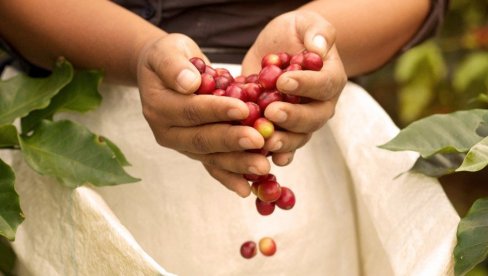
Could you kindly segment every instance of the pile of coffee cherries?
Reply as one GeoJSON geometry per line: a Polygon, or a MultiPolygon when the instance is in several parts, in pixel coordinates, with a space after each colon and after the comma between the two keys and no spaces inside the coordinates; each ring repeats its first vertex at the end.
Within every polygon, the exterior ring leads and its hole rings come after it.
{"type": "MultiPolygon", "coordinates": [[[[304,70],[320,71],[323,65],[322,59],[318,54],[308,51],[304,51],[294,55],[283,52],[268,54],[262,58],[260,73],[247,76],[238,76],[234,78],[226,68],[213,68],[205,63],[202,59],[195,57],[190,59],[193,65],[197,68],[201,75],[201,84],[196,93],[237,98],[245,102],[249,110],[248,118],[235,123],[253,127],[266,139],[272,136],[276,126],[263,115],[267,106],[273,102],[280,101],[296,104],[301,102],[301,97],[283,93],[277,90],[276,83],[281,74],[289,71],[304,70]]],[[[274,212],[276,206],[287,211],[295,206],[295,195],[291,189],[280,185],[273,174],[261,175],[245,174],[244,178],[252,183],[251,190],[257,196],[255,203],[258,213],[264,216],[268,216],[274,212]]],[[[241,245],[241,255],[246,258],[250,258],[256,254],[256,244],[250,240],[241,245]]],[[[263,149],[248,151],[268,156],[272,154],[263,149]]],[[[266,238],[266,244],[271,240],[275,251],[276,247],[272,238],[266,238]]],[[[263,254],[268,256],[271,254],[263,254]]]]}

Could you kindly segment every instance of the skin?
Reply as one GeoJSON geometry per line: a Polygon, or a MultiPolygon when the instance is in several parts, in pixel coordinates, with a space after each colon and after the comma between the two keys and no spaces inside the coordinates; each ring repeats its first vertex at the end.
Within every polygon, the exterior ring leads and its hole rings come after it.
{"type": "Polygon", "coordinates": [[[245,75],[258,72],[262,56],[268,53],[284,51],[295,53],[305,49],[321,54],[325,65],[320,72],[287,72],[278,79],[277,88],[286,93],[307,97],[311,100],[305,104],[271,103],[264,116],[288,131],[278,131],[266,141],[251,127],[223,124],[218,122],[244,119],[248,113],[246,105],[236,99],[193,94],[200,84],[198,71],[188,60],[195,56],[208,60],[190,38],[181,34],[169,34],[109,1],[97,0],[47,0],[0,0],[0,35],[32,63],[49,69],[59,56],[64,56],[78,68],[96,68],[104,70],[107,81],[139,86],[144,115],[154,134],[156,141],[162,146],[174,149],[202,163],[211,175],[225,186],[241,196],[249,196],[250,186],[241,174],[268,174],[270,169],[270,162],[261,155],[242,152],[247,149],[264,147],[274,152],[272,160],[279,165],[288,165],[293,158],[294,151],[305,144],[317,130],[333,116],[336,103],[348,77],[372,71],[390,60],[415,33],[429,10],[429,0],[403,1],[399,0],[385,1],[359,0],[348,1],[332,0],[312,1],[296,10],[276,17],[264,28],[244,59],[242,70],[245,75]]]}

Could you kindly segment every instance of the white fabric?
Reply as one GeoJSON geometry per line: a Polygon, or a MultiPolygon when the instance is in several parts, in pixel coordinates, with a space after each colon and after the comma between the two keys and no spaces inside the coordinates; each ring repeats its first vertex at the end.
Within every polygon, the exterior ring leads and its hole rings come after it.
{"type": "Polygon", "coordinates": [[[132,175],[142,178],[140,183],[100,188],[82,187],[72,191],[57,185],[53,179],[37,176],[14,154],[12,163],[18,174],[17,188],[26,219],[19,229],[14,247],[24,269],[35,275],[171,275],[165,271],[180,275],[428,275],[452,275],[452,254],[458,217],[437,181],[424,176],[408,174],[396,177],[414,163],[416,155],[408,152],[390,152],[376,147],[393,137],[399,131],[380,106],[360,87],[350,82],[344,90],[333,119],[312,137],[310,142],[298,151],[292,164],[286,167],[272,167],[280,183],[293,189],[297,198],[297,205],[290,211],[277,210],[269,217],[260,216],[255,209],[253,196],[243,199],[230,192],[209,176],[200,163],[157,145],[143,117],[137,88],[102,85],[103,104],[97,111],[82,115],[62,115],[85,124],[93,131],[106,136],[119,145],[132,165],[128,170],[132,175]],[[259,254],[251,260],[244,260],[239,253],[239,246],[246,240],[258,240],[265,235],[275,239],[278,249],[274,257],[265,257],[259,254]]]}

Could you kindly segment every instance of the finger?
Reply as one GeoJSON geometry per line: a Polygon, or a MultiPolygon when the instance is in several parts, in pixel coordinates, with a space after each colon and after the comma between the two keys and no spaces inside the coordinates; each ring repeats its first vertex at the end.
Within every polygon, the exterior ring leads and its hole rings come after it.
{"type": "Polygon", "coordinates": [[[234,173],[242,174],[246,174],[265,175],[269,173],[270,169],[270,164],[267,158],[259,154],[255,154],[251,153],[243,152],[215,153],[209,154],[197,154],[186,152],[184,154],[209,166],[218,168],[234,173]]]}
{"type": "Polygon", "coordinates": [[[179,92],[187,94],[195,92],[200,85],[201,79],[200,74],[196,67],[188,60],[195,55],[204,58],[197,44],[187,36],[180,34],[170,34],[152,45],[153,48],[148,51],[148,55],[146,59],[147,65],[150,68],[158,75],[162,82],[163,86],[179,92]]]}
{"type": "Polygon", "coordinates": [[[272,155],[272,159],[273,163],[279,166],[285,166],[289,164],[293,161],[294,156],[294,152],[287,152],[285,153],[277,153],[272,155]]]}
{"type": "Polygon", "coordinates": [[[293,104],[282,102],[273,102],[265,109],[265,117],[272,121],[277,125],[289,131],[297,133],[309,133],[319,129],[334,115],[337,97],[328,101],[314,101],[303,104],[293,104]]]}
{"type": "Polygon", "coordinates": [[[168,108],[165,110],[160,110],[160,111],[166,119],[172,122],[172,125],[183,126],[192,126],[218,122],[232,121],[245,119],[249,113],[249,109],[245,103],[237,99],[229,97],[219,97],[211,95],[195,95],[191,96],[174,93],[168,93],[155,98],[155,106],[163,106],[168,108]]]}
{"type": "Polygon", "coordinates": [[[233,191],[242,197],[246,197],[250,195],[251,191],[248,181],[243,178],[241,174],[237,174],[233,173],[214,167],[208,165],[204,165],[204,166],[212,177],[213,177],[221,183],[227,188],[232,191],[233,191]]]}
{"type": "Polygon", "coordinates": [[[303,42],[307,50],[319,54],[323,58],[325,58],[328,52],[328,51],[335,42],[336,38],[336,32],[334,27],[328,22],[315,12],[306,12],[298,14],[296,18],[295,25],[298,36],[303,38],[303,42]]]}
{"type": "Polygon", "coordinates": [[[299,148],[305,145],[310,139],[312,135],[311,133],[307,133],[303,134],[286,131],[275,131],[271,137],[265,141],[264,149],[274,153],[282,153],[294,151],[299,148]]]}
{"type": "Polygon", "coordinates": [[[167,129],[155,129],[157,140],[160,145],[178,150],[194,153],[203,154],[221,152],[241,151],[248,149],[256,149],[261,148],[264,144],[264,139],[258,131],[251,127],[245,126],[236,126],[228,124],[210,124],[190,128],[180,127],[171,127],[167,129]]]}
{"type": "Polygon", "coordinates": [[[321,71],[300,70],[294,71],[286,72],[279,77],[277,81],[277,86],[278,90],[285,93],[322,101],[328,100],[338,95],[344,87],[347,81],[347,76],[344,67],[335,47],[332,48],[325,60],[321,71]]]}

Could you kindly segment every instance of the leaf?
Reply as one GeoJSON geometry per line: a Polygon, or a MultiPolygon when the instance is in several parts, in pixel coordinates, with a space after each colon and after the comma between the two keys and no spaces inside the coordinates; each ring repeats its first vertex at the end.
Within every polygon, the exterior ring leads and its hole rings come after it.
{"type": "Polygon", "coordinates": [[[96,108],[100,105],[102,98],[98,91],[98,87],[102,79],[102,74],[98,71],[76,71],[71,82],[61,89],[59,93],[53,97],[49,105],[43,109],[33,111],[27,116],[23,118],[21,122],[22,132],[26,133],[31,130],[44,119],[51,119],[56,112],[65,111],[87,112],[96,108]]]}
{"type": "Polygon", "coordinates": [[[123,166],[129,166],[131,165],[125,157],[122,152],[112,141],[105,137],[101,136],[100,135],[99,139],[106,143],[109,148],[111,149],[114,154],[116,159],[122,167],[123,166]]]}
{"type": "Polygon", "coordinates": [[[412,172],[421,173],[433,177],[438,177],[449,174],[453,173],[462,163],[464,159],[465,155],[464,153],[439,153],[426,158],[419,157],[413,166],[410,170],[412,172]]]}
{"type": "Polygon", "coordinates": [[[486,92],[488,80],[488,53],[484,52],[476,52],[468,55],[458,68],[454,72],[453,81],[453,85],[457,92],[464,93],[462,92],[481,93],[486,92]]]}
{"type": "Polygon", "coordinates": [[[414,122],[400,131],[398,135],[385,144],[379,147],[394,151],[400,151],[409,150],[419,152],[423,158],[427,158],[437,153],[465,153],[474,145],[483,139],[475,131],[483,120],[483,117],[488,115],[488,110],[477,109],[455,112],[448,114],[438,114],[427,117],[414,122]]]}
{"type": "Polygon", "coordinates": [[[484,198],[476,200],[465,217],[460,220],[457,231],[457,244],[454,250],[455,264],[455,275],[463,275],[488,257],[488,198],[484,198]]]}
{"type": "Polygon", "coordinates": [[[11,275],[15,275],[13,273],[15,268],[16,258],[16,257],[15,253],[11,247],[10,243],[7,240],[0,236],[0,276],[2,272],[5,276],[11,275]]]}
{"type": "Polygon", "coordinates": [[[14,240],[17,227],[23,220],[23,216],[20,207],[18,195],[15,190],[14,185],[15,179],[15,175],[13,171],[10,166],[5,163],[0,159],[0,235],[5,237],[10,240],[14,240]]]}
{"type": "Polygon", "coordinates": [[[19,145],[17,135],[17,130],[15,126],[11,125],[7,125],[3,126],[0,126],[0,148],[5,147],[9,147],[19,145]]]}
{"type": "Polygon", "coordinates": [[[465,158],[463,163],[461,165],[456,171],[468,171],[472,172],[481,170],[488,165],[488,137],[486,137],[476,144],[470,149],[465,158]]]}
{"type": "Polygon", "coordinates": [[[106,143],[83,126],[68,120],[53,122],[43,120],[32,136],[28,136],[24,135],[20,136],[20,146],[25,159],[34,170],[43,175],[48,175],[56,177],[64,185],[70,187],[76,187],[88,183],[98,186],[114,185],[118,184],[135,182],[139,180],[127,174],[119,163],[118,153],[114,153],[110,147],[106,143]]]}
{"type": "Polygon", "coordinates": [[[416,47],[403,54],[398,60],[395,67],[395,79],[400,82],[409,82],[413,79],[423,75],[427,74],[433,83],[439,81],[446,75],[447,67],[443,58],[441,49],[437,44],[432,41],[430,41],[416,47]]]}
{"type": "Polygon", "coordinates": [[[420,117],[422,113],[425,109],[430,103],[434,97],[434,92],[431,84],[425,82],[420,79],[416,79],[412,81],[412,82],[401,87],[399,93],[399,118],[404,124],[409,123],[415,120],[420,117]]]}
{"type": "Polygon", "coordinates": [[[57,62],[51,75],[45,78],[33,78],[20,74],[10,79],[0,82],[0,126],[12,123],[15,119],[26,115],[33,110],[45,108],[49,103],[52,97],[58,93],[72,78],[73,74],[73,67],[64,59],[57,62]]]}

